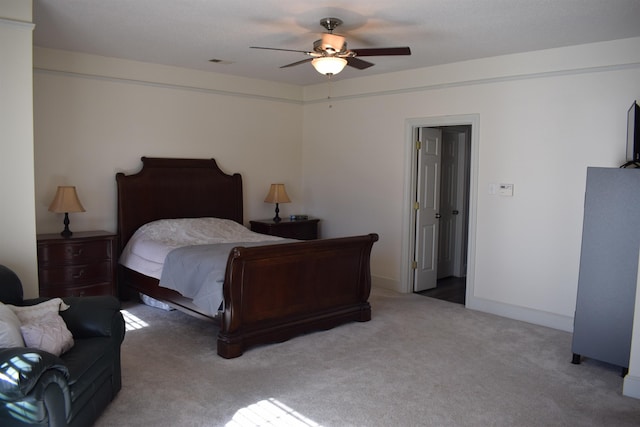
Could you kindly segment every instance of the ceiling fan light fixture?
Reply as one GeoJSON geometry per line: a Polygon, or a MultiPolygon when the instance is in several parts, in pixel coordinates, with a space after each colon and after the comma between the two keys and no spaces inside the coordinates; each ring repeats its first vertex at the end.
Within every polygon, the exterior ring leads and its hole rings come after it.
{"type": "Polygon", "coordinates": [[[337,57],[320,57],[312,60],[311,62],[314,68],[320,73],[326,75],[334,75],[340,73],[344,68],[347,64],[347,60],[343,58],[337,57]]]}

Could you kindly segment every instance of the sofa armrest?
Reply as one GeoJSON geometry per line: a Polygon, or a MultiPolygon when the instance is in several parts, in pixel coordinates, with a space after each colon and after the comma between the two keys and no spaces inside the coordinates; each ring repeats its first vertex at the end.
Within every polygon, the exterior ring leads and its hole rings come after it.
{"type": "Polygon", "coordinates": [[[68,328],[74,336],[74,339],[96,337],[109,337],[122,334],[120,323],[122,323],[122,316],[120,312],[120,301],[116,298],[112,296],[87,296],[83,297],[66,297],[62,300],[70,307],[60,313],[68,328]]]}
{"type": "Polygon", "coordinates": [[[49,372],[66,382],[69,376],[69,372],[63,361],[56,356],[48,352],[32,348],[16,347],[0,349],[0,400],[9,401],[19,400],[27,396],[34,388],[40,379],[45,373],[49,372]]]}

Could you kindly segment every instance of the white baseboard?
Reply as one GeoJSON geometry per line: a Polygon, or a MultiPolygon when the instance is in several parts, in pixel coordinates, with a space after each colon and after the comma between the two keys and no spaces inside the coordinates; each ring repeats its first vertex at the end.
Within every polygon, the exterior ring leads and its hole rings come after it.
{"type": "Polygon", "coordinates": [[[573,318],[571,317],[513,305],[498,302],[474,297],[467,297],[466,308],[489,313],[513,319],[569,332],[573,332],[573,318]]]}
{"type": "Polygon", "coordinates": [[[372,276],[372,287],[381,288],[392,290],[398,292],[403,292],[400,288],[400,283],[396,280],[379,276],[372,276]]]}
{"type": "Polygon", "coordinates": [[[623,395],[633,398],[640,399],[640,377],[628,374],[625,376],[623,384],[623,395]]]}
{"type": "MultiPolygon", "coordinates": [[[[509,318],[568,332],[573,332],[573,317],[565,316],[533,309],[508,304],[485,299],[467,296],[466,301],[466,308],[489,313],[509,318]]],[[[379,276],[372,276],[372,287],[381,288],[403,293],[401,286],[399,281],[379,276]]]]}

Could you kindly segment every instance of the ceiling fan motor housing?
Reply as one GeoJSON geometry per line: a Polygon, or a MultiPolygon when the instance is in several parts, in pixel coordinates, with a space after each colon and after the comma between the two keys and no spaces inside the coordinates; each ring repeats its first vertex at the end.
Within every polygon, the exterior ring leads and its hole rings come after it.
{"type": "Polygon", "coordinates": [[[340,54],[347,53],[347,45],[343,36],[336,35],[332,34],[323,34],[321,39],[314,42],[314,51],[327,54],[329,57],[333,54],[340,54]]]}

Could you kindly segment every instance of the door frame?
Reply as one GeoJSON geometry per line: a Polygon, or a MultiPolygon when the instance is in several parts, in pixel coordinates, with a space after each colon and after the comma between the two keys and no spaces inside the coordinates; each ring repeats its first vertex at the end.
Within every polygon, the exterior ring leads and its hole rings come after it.
{"type": "Polygon", "coordinates": [[[405,120],[405,141],[404,145],[405,157],[404,167],[405,175],[403,205],[401,246],[401,291],[405,293],[413,293],[413,256],[415,249],[415,231],[416,215],[413,207],[415,202],[417,166],[414,160],[416,128],[465,125],[471,125],[471,138],[469,188],[469,211],[466,290],[466,304],[468,305],[474,294],[475,263],[476,253],[476,232],[478,185],[479,141],[479,114],[469,114],[434,117],[413,118],[405,120]]]}
{"type": "Polygon", "coordinates": [[[467,267],[466,263],[469,216],[469,199],[470,171],[471,125],[453,126],[443,127],[443,136],[445,132],[453,132],[457,135],[459,147],[457,159],[457,188],[456,192],[457,196],[456,204],[462,213],[456,217],[454,231],[456,241],[453,265],[453,275],[457,277],[466,276],[467,267]],[[461,145],[460,137],[464,134],[463,140],[461,145]]]}

